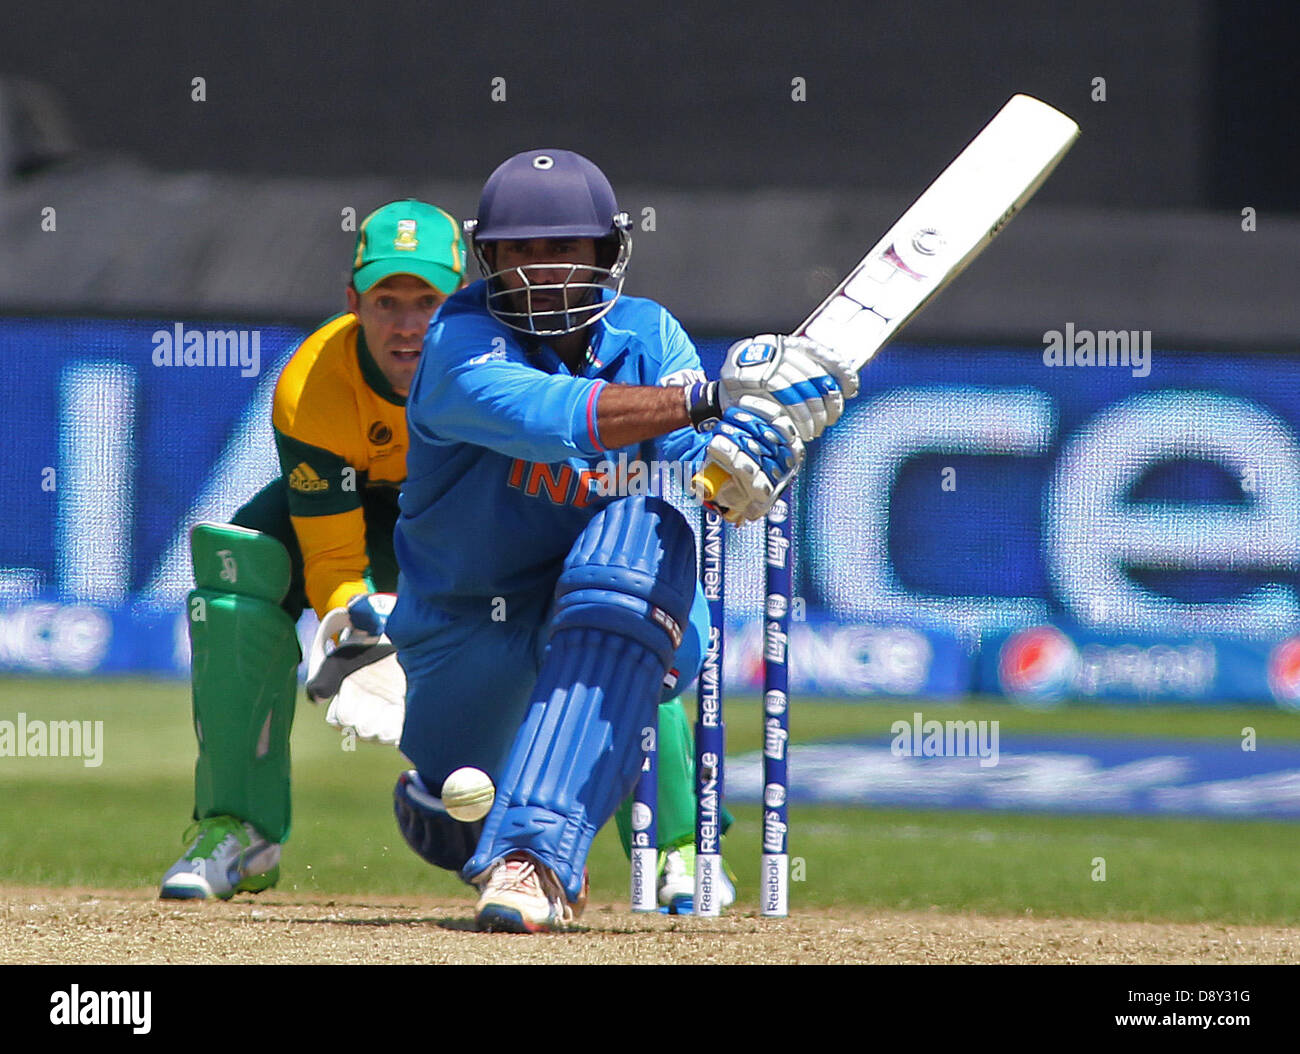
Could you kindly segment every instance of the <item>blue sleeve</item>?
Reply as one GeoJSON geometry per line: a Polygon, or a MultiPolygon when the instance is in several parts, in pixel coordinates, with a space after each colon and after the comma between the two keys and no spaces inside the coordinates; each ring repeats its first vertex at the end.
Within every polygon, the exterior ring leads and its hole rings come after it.
{"type": "Polygon", "coordinates": [[[407,403],[410,430],[429,442],[445,444],[459,442],[483,446],[508,456],[543,463],[553,463],[573,456],[590,457],[606,451],[596,427],[596,404],[600,391],[608,382],[548,373],[507,357],[505,352],[490,351],[495,333],[434,321],[427,334],[423,351],[429,360],[423,362],[407,403]]]}
{"type": "MultiPolygon", "coordinates": [[[[682,386],[706,379],[697,350],[678,321],[666,310],[661,309],[660,322],[660,337],[663,353],[657,382],[664,386],[682,386]]],[[[658,459],[669,462],[687,462],[697,466],[702,462],[709,437],[687,426],[655,439],[658,459]]]]}

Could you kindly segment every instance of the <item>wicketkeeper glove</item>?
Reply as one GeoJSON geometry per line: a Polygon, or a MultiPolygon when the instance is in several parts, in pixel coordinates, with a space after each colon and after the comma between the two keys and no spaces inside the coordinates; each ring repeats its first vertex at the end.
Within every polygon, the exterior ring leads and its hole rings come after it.
{"type": "Polygon", "coordinates": [[[405,714],[405,677],[396,657],[396,649],[385,634],[386,624],[397,600],[394,593],[359,594],[344,607],[331,610],[322,620],[308,658],[306,690],[311,701],[328,703],[326,722],[343,730],[351,729],[359,738],[398,745],[405,714]]]}
{"type": "Polygon", "coordinates": [[[358,594],[347,605],[349,627],[344,629],[340,636],[339,643],[373,643],[385,633],[387,621],[395,607],[397,598],[395,593],[358,594]]]}

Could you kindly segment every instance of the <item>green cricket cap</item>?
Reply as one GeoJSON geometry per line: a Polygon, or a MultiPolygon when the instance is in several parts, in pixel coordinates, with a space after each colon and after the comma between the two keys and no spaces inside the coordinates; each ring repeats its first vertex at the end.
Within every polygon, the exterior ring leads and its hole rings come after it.
{"type": "Polygon", "coordinates": [[[410,274],[425,281],[449,296],[460,287],[465,271],[465,251],[459,224],[446,211],[411,198],[384,204],[364,219],[358,232],[353,265],[353,283],[359,293],[364,293],[384,279],[397,274],[410,274]]]}

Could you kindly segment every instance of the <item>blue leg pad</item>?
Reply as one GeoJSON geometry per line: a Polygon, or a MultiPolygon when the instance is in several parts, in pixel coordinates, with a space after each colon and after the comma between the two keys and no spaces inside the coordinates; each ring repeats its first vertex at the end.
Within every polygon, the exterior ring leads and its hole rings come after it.
{"type": "Polygon", "coordinates": [[[682,638],[695,595],[695,540],[681,513],[661,499],[641,495],[613,502],[592,519],[571,550],[558,583],[549,628],[550,640],[525,722],[515,739],[477,850],[461,873],[469,880],[509,853],[522,850],[552,869],[573,901],[581,890],[584,863],[593,837],[631,790],[641,763],[640,731],[655,720],[663,680],[682,638]]]}
{"type": "Polygon", "coordinates": [[[468,823],[455,820],[442,807],[441,801],[429,791],[415,771],[408,771],[400,775],[394,790],[394,810],[399,828],[407,842],[416,853],[435,867],[459,872],[472,855],[483,831],[483,821],[468,823]]]}

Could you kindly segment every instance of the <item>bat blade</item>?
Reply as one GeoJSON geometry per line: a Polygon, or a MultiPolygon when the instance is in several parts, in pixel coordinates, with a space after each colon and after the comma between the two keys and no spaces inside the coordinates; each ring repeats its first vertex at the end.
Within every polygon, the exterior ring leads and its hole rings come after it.
{"type": "Polygon", "coordinates": [[[991,243],[1042,184],[1077,139],[1079,126],[1067,116],[1031,96],[1015,95],[897,221],[885,235],[795,332],[841,351],[858,370],[914,316],[991,243]]]}
{"type": "MultiPolygon", "coordinates": [[[[1078,138],[1080,128],[1073,120],[1039,100],[1020,94],[1013,96],[795,332],[840,351],[858,371],[995,238],[1039,188],[1078,138]]],[[[694,490],[704,502],[712,502],[730,479],[725,470],[710,463],[693,477],[694,490]]],[[[728,522],[740,522],[731,513],[728,522]]]]}

